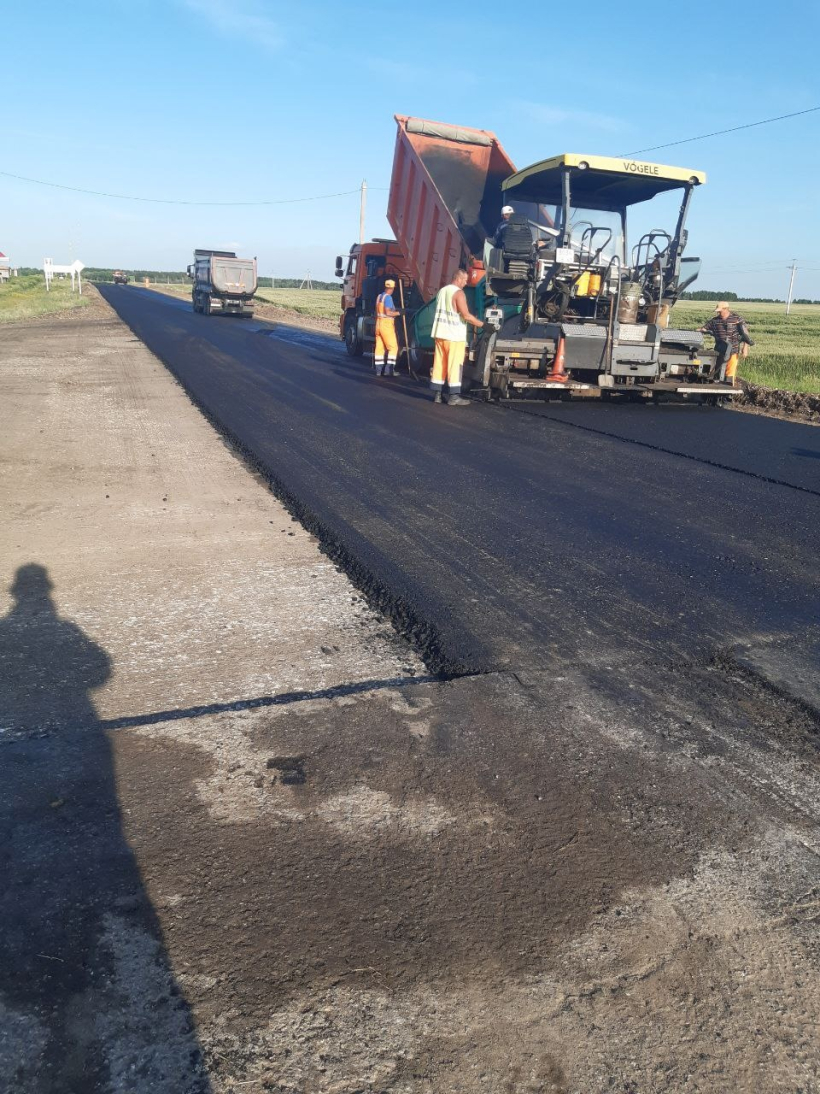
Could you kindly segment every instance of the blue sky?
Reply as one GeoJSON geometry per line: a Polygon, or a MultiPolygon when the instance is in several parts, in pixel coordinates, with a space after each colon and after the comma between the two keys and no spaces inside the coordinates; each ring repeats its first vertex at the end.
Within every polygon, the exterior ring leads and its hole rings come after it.
{"type": "MultiPolygon", "coordinates": [[[[615,155],[820,104],[820,4],[752,1],[642,7],[587,0],[574,19],[556,4],[515,5],[478,3],[281,3],[276,0],[47,0],[26,4],[5,0],[2,16],[6,88],[0,123],[0,170],[89,189],[158,198],[207,201],[277,200],[355,190],[365,177],[370,188],[367,235],[388,235],[385,211],[397,112],[492,130],[518,167],[564,150],[615,155]]],[[[332,279],[333,257],[358,237],[358,195],[247,209],[158,205],[71,193],[0,177],[0,249],[22,266],[80,258],[89,265],[183,269],[195,246],[228,247],[259,256],[260,273],[332,279]]],[[[695,195],[688,254],[705,258],[700,287],[734,289],[744,295],[785,295],[790,259],[798,259],[796,295],[820,298],[820,218],[816,209],[820,165],[820,112],[755,129],[646,154],[645,158],[707,170],[710,182],[695,195]]]]}

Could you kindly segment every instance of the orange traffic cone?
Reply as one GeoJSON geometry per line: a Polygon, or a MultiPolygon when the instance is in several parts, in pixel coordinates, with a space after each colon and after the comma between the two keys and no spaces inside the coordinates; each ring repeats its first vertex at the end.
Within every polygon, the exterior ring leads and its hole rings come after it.
{"type": "Polygon", "coordinates": [[[555,358],[552,365],[552,371],[547,375],[546,379],[552,382],[565,382],[570,380],[565,368],[565,337],[561,336],[558,342],[555,358]]]}

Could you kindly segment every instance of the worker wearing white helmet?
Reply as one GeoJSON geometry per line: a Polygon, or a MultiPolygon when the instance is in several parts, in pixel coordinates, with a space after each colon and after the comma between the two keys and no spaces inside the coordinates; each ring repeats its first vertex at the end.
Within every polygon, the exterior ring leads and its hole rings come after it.
{"type": "Polygon", "coordinates": [[[514,207],[506,204],[502,209],[502,218],[497,227],[493,239],[493,246],[503,248],[504,236],[509,223],[509,219],[515,212],[514,207]]]}
{"type": "Polygon", "coordinates": [[[386,375],[393,376],[398,350],[398,343],[395,328],[395,318],[401,313],[395,308],[392,296],[396,283],[392,278],[384,281],[384,291],[377,297],[376,308],[375,370],[377,376],[386,375]]]}

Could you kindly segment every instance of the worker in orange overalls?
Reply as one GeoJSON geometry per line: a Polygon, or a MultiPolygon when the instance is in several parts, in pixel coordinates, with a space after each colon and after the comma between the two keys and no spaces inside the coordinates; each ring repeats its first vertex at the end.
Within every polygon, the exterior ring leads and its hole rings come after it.
{"type": "Polygon", "coordinates": [[[401,314],[395,307],[392,296],[396,283],[393,279],[387,279],[384,284],[384,291],[376,299],[375,366],[376,375],[393,376],[398,350],[398,343],[395,328],[395,318],[401,314]]]}

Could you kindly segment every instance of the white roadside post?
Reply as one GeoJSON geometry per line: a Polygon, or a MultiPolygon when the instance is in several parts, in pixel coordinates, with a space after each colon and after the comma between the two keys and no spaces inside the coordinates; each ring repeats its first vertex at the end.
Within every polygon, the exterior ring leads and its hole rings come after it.
{"type": "Polygon", "coordinates": [[[787,298],[786,313],[787,317],[789,315],[793,296],[793,289],[796,272],[796,260],[793,259],[791,270],[788,293],[787,298]]]}
{"type": "Polygon", "coordinates": [[[79,260],[75,260],[72,264],[54,264],[52,258],[44,258],[43,263],[43,269],[45,277],[47,291],[50,291],[50,284],[53,279],[55,273],[70,276],[72,287],[72,293],[75,289],[75,278],[76,276],[80,295],[82,295],[82,290],[81,271],[85,268],[85,264],[79,260]]]}

